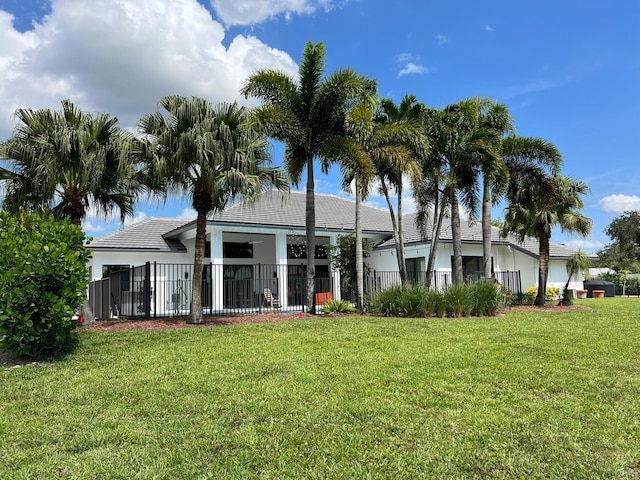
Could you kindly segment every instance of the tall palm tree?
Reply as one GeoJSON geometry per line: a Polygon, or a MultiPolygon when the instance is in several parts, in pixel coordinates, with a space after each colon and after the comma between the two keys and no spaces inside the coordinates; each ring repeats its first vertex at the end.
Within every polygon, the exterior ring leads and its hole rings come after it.
{"type": "Polygon", "coordinates": [[[482,224],[483,252],[482,273],[485,278],[492,277],[491,250],[492,227],[491,222],[491,207],[501,197],[508,182],[509,170],[500,153],[502,140],[504,136],[513,132],[513,120],[506,105],[494,102],[488,99],[476,98],[476,104],[478,109],[479,129],[486,129],[489,133],[487,140],[488,146],[485,153],[479,157],[479,171],[482,176],[482,224]]]}
{"type": "Polygon", "coordinates": [[[59,218],[68,217],[73,224],[80,225],[91,205],[108,214],[117,208],[122,219],[132,213],[138,186],[133,162],[127,157],[125,145],[132,139],[130,134],[118,127],[118,119],[103,112],[93,116],[80,110],[68,100],[63,100],[61,111],[18,109],[15,113],[18,120],[13,136],[0,145],[0,157],[9,162],[10,168],[0,168],[0,180],[5,181],[5,195],[2,208],[14,212],[24,208],[34,210],[50,210],[59,218]]]}
{"type": "Polygon", "coordinates": [[[375,160],[375,166],[378,179],[380,183],[380,191],[386,199],[392,222],[398,266],[401,280],[403,284],[407,281],[407,272],[404,251],[403,228],[403,181],[407,177],[415,192],[422,178],[421,161],[427,156],[429,145],[428,139],[422,130],[422,121],[426,108],[414,95],[405,95],[398,106],[390,99],[382,99],[381,104],[381,112],[376,122],[386,127],[389,133],[393,132],[396,148],[393,155],[378,156],[375,160]],[[390,188],[394,188],[396,195],[397,211],[396,215],[390,193],[390,188]]]}
{"type": "Polygon", "coordinates": [[[527,236],[537,238],[539,242],[539,259],[538,292],[534,305],[544,306],[549,264],[549,252],[552,230],[556,227],[560,227],[562,231],[577,233],[585,237],[591,231],[592,221],[579,211],[584,207],[582,196],[590,192],[589,187],[584,183],[559,174],[543,178],[521,177],[512,177],[507,196],[509,203],[505,211],[505,222],[501,230],[503,235],[515,234],[522,242],[527,236]]]}
{"type": "Polygon", "coordinates": [[[306,172],[306,233],[307,267],[306,302],[307,310],[314,313],[315,267],[315,200],[314,161],[319,158],[322,171],[326,173],[334,159],[329,153],[335,145],[336,140],[344,136],[344,119],[349,108],[372,83],[350,69],[341,69],[324,78],[326,54],[324,44],[307,42],[299,69],[299,78],[294,78],[282,72],[273,70],[261,70],[251,75],[242,90],[243,95],[258,97],[263,103],[258,109],[258,115],[268,135],[285,144],[284,163],[294,185],[299,185],[306,172]]]}
{"type": "Polygon", "coordinates": [[[356,308],[359,313],[363,312],[364,296],[364,266],[363,243],[361,219],[361,204],[368,196],[374,176],[373,162],[366,147],[374,148],[371,141],[374,133],[374,111],[370,104],[364,101],[353,107],[347,116],[345,123],[346,132],[351,136],[344,139],[344,146],[338,149],[337,155],[343,174],[343,187],[344,191],[350,191],[352,180],[355,187],[355,244],[356,288],[356,308]]]}
{"type": "Polygon", "coordinates": [[[140,158],[146,162],[145,176],[149,186],[159,194],[166,195],[172,191],[183,192],[191,196],[193,207],[197,213],[193,280],[190,313],[187,323],[203,323],[202,304],[202,278],[206,236],[206,223],[208,214],[222,211],[230,201],[238,197],[248,201],[256,199],[263,190],[274,187],[283,190],[288,189],[288,178],[278,169],[270,166],[271,159],[270,146],[267,140],[257,129],[250,111],[234,103],[213,105],[207,100],[195,97],[169,96],[162,98],[159,104],[167,113],[158,112],[147,115],[139,121],[138,127],[143,139],[140,143],[140,158]]]}
{"type": "MultiPolygon", "coordinates": [[[[460,203],[472,217],[478,209],[479,174],[480,159],[489,154],[492,147],[490,141],[494,134],[487,129],[479,128],[477,99],[468,99],[450,105],[441,110],[429,109],[426,115],[425,126],[432,147],[431,152],[422,168],[436,179],[436,183],[430,184],[419,197],[419,211],[418,222],[424,224],[425,214],[424,209],[430,198],[435,199],[434,195],[438,195],[439,213],[435,209],[432,221],[435,231],[439,226],[446,208],[449,212],[451,224],[453,251],[453,283],[461,283],[463,279],[461,230],[460,221],[460,203]]],[[[437,237],[432,239],[431,251],[434,251],[437,245],[437,237]]]]}

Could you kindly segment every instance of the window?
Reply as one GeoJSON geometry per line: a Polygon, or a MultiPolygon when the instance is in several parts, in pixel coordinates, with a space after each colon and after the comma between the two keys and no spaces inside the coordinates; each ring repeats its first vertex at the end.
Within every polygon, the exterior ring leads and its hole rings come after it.
{"type": "Polygon", "coordinates": [[[246,242],[242,243],[238,242],[223,242],[223,254],[224,258],[253,258],[253,244],[246,242]]]}
{"type": "MultiPolygon", "coordinates": [[[[306,245],[302,244],[287,244],[287,259],[307,259],[307,250],[306,245]]],[[[315,246],[315,259],[328,259],[328,250],[327,245],[319,244],[315,246]]]]}
{"type": "Polygon", "coordinates": [[[110,276],[112,272],[115,272],[123,270],[129,270],[131,266],[127,265],[103,265],[102,268],[102,278],[106,278],[110,276]]]}
{"type": "Polygon", "coordinates": [[[415,258],[411,258],[405,259],[405,263],[407,271],[408,279],[413,282],[424,281],[425,269],[425,261],[424,257],[417,257],[415,258]]]}
{"type": "MultiPolygon", "coordinates": [[[[481,277],[483,274],[483,258],[480,256],[462,256],[463,275],[466,279],[468,276],[477,277],[481,277]]],[[[451,259],[452,271],[454,268],[454,258],[452,255],[451,259]]],[[[491,270],[493,274],[493,257],[492,261],[491,270]]]]}

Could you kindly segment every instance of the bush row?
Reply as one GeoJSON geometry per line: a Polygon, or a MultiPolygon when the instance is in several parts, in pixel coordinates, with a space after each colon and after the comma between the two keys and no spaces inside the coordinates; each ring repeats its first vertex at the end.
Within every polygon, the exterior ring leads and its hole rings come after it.
{"type": "Polygon", "coordinates": [[[410,285],[397,285],[381,292],[372,297],[369,307],[371,313],[387,316],[412,317],[445,317],[494,316],[498,311],[506,306],[510,298],[510,294],[499,285],[494,283],[474,283],[472,284],[454,285],[440,292],[418,284],[410,285]]]}

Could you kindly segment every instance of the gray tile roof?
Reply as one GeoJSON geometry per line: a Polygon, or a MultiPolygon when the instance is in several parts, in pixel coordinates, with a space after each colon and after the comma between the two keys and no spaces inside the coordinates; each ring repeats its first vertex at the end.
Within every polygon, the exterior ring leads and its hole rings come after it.
{"type": "Polygon", "coordinates": [[[112,249],[133,250],[144,250],[174,252],[187,251],[182,243],[177,240],[163,237],[164,234],[188,223],[188,220],[181,219],[159,218],[150,218],[145,220],[95,239],[87,247],[92,250],[112,249]]]}
{"type": "MultiPolygon", "coordinates": [[[[266,192],[253,204],[245,204],[238,202],[231,205],[223,212],[210,218],[215,223],[224,223],[283,226],[305,228],[306,193],[302,192],[266,192]]],[[[315,194],[316,218],[316,229],[347,230],[352,231],[355,227],[355,205],[353,201],[332,195],[315,194]]],[[[362,205],[361,211],[362,227],[363,231],[378,232],[392,232],[390,216],[387,210],[362,205]]]]}
{"type": "MultiPolygon", "coordinates": [[[[539,252],[539,243],[537,239],[528,237],[522,242],[512,235],[502,238],[497,227],[492,227],[492,242],[494,245],[499,244],[510,244],[526,253],[530,254],[537,257],[539,252]]],[[[463,242],[482,243],[482,226],[480,222],[470,222],[467,220],[461,220],[461,234],[463,242]]],[[[403,231],[404,243],[422,243],[422,237],[415,223],[416,214],[409,214],[404,216],[403,231]]],[[[567,258],[575,252],[575,250],[559,244],[550,243],[550,257],[555,258],[567,258]]],[[[447,242],[452,242],[452,237],[450,219],[446,218],[443,222],[440,234],[440,241],[447,242]]],[[[394,244],[393,238],[380,245],[382,247],[392,247],[394,244]]],[[[427,226],[427,241],[431,241],[431,223],[429,222],[427,226]]]]}
{"type": "MultiPolygon", "coordinates": [[[[282,227],[305,228],[305,216],[306,196],[304,192],[266,192],[256,203],[248,204],[238,202],[231,205],[223,212],[209,218],[209,222],[233,225],[269,225],[282,227]]],[[[104,249],[143,250],[177,252],[186,250],[183,244],[176,238],[181,231],[195,228],[195,221],[165,218],[151,218],[98,238],[89,244],[90,249],[100,250],[104,249]]],[[[353,231],[355,222],[355,206],[353,201],[332,195],[316,194],[316,229],[353,231]]],[[[364,232],[378,232],[390,235],[389,239],[379,246],[383,248],[393,246],[392,229],[389,211],[362,205],[362,224],[364,232]]],[[[492,243],[497,244],[510,244],[526,253],[537,257],[539,245],[536,239],[528,238],[523,242],[519,242],[512,236],[505,239],[499,236],[499,230],[492,226],[492,243]]],[[[482,243],[481,223],[461,220],[462,242],[482,243]]],[[[422,243],[421,235],[415,225],[415,214],[404,215],[404,243],[422,243]]],[[[555,258],[567,258],[576,251],[572,249],[555,243],[550,244],[550,257],[555,258]]],[[[452,240],[450,223],[447,218],[443,224],[440,237],[444,243],[452,240]]],[[[431,229],[429,225],[427,232],[427,237],[429,242],[431,229]]]]}

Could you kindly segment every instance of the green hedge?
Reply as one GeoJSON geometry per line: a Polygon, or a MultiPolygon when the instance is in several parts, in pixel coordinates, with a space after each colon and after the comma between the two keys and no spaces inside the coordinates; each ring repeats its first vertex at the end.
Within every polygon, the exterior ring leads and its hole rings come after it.
{"type": "Polygon", "coordinates": [[[369,306],[371,313],[387,316],[410,317],[445,317],[492,316],[507,305],[510,295],[500,285],[493,283],[475,283],[471,284],[455,285],[440,292],[418,284],[400,285],[393,286],[373,296],[370,301],[369,306]]]}
{"type": "Polygon", "coordinates": [[[8,349],[19,355],[38,359],[45,355],[50,355],[70,344],[75,324],[72,317],[84,300],[89,279],[86,264],[89,258],[89,251],[84,247],[85,237],[81,229],[67,221],[61,222],[31,214],[13,217],[4,212],[0,212],[0,315],[0,350],[8,349]]]}

